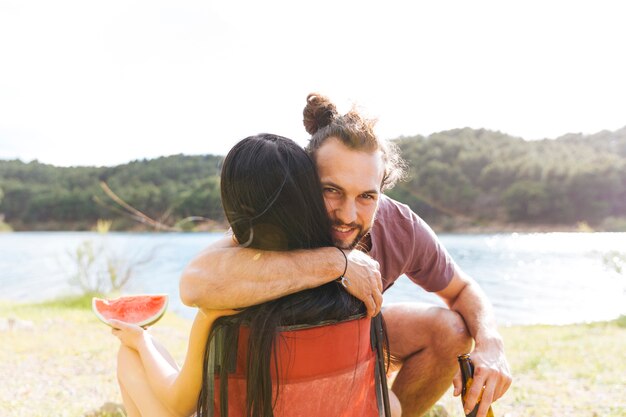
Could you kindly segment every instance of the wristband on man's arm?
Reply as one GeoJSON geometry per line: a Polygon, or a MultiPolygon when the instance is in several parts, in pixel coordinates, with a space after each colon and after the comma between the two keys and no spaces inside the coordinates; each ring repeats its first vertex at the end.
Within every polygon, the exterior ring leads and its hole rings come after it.
{"type": "Polygon", "coordinates": [[[348,263],[347,255],[345,253],[341,248],[337,247],[337,249],[341,252],[344,257],[345,261],[345,265],[343,273],[335,280],[339,282],[345,287],[343,288],[347,288],[350,284],[349,280],[348,279],[345,275],[347,271],[348,263]]]}

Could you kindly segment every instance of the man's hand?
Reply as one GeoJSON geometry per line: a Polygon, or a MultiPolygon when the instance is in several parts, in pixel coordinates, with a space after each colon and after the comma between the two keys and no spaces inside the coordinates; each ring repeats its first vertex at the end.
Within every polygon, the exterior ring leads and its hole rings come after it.
{"type": "MultiPolygon", "coordinates": [[[[471,359],[474,366],[474,373],[472,385],[467,394],[465,402],[465,414],[469,413],[474,408],[476,403],[480,398],[480,405],[477,413],[477,417],[485,417],[489,406],[493,402],[502,397],[511,385],[512,378],[507,361],[505,357],[502,341],[499,337],[495,337],[487,342],[483,340],[480,345],[477,344],[475,349],[471,355],[471,359]]],[[[455,396],[461,395],[462,389],[462,380],[459,370],[453,380],[455,396]]]]}
{"type": "MultiPolygon", "coordinates": [[[[492,310],[491,305],[483,292],[473,279],[455,265],[455,272],[452,279],[446,288],[436,293],[446,302],[450,309],[460,314],[475,342],[475,347],[471,355],[474,368],[474,373],[472,385],[466,397],[465,407],[470,413],[480,398],[480,404],[476,417],[485,417],[488,409],[492,402],[500,398],[507,390],[511,384],[512,378],[505,355],[502,339],[497,330],[492,310]]],[[[460,395],[462,391],[462,385],[460,373],[458,371],[453,380],[454,388],[454,395],[460,395]]]]}
{"type": "Polygon", "coordinates": [[[358,250],[353,250],[347,253],[346,252],[348,263],[345,275],[348,281],[345,286],[346,290],[352,295],[362,301],[365,305],[368,315],[372,317],[376,315],[380,312],[382,304],[382,282],[379,263],[366,254],[358,250]]]}

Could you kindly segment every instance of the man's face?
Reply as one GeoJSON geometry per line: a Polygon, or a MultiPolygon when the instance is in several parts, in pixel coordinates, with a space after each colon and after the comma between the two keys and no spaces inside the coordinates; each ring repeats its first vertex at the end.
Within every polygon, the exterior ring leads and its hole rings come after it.
{"type": "Polygon", "coordinates": [[[371,228],[378,205],[381,185],[384,173],[384,166],[381,153],[377,151],[370,153],[351,149],[342,144],[337,138],[327,138],[316,153],[316,162],[322,186],[325,203],[332,223],[332,237],[335,244],[340,248],[349,249],[354,247],[365,233],[371,228]]]}

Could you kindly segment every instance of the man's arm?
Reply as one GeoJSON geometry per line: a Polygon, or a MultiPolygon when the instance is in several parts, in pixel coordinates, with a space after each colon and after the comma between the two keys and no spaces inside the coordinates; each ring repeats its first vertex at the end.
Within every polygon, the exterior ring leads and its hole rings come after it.
{"type": "MultiPolygon", "coordinates": [[[[503,341],[497,329],[495,320],[491,305],[487,298],[476,282],[455,265],[455,273],[450,283],[445,289],[436,293],[447,303],[451,310],[458,312],[463,318],[469,331],[475,342],[475,347],[472,353],[472,361],[474,365],[474,380],[466,399],[466,413],[472,410],[479,397],[482,387],[485,386],[477,416],[485,416],[489,405],[503,395],[511,384],[512,378],[505,355],[503,341]]],[[[454,378],[455,396],[461,393],[461,378],[459,372],[454,378]]]]}
{"type": "MultiPolygon", "coordinates": [[[[184,269],[180,282],[180,292],[182,301],[187,305],[208,309],[226,309],[241,308],[261,303],[303,290],[319,286],[338,278],[346,267],[346,258],[334,247],[278,252],[244,248],[237,246],[230,237],[226,237],[206,248],[184,269]]],[[[349,278],[349,283],[346,288],[351,294],[364,302],[370,315],[378,314],[382,301],[382,285],[378,263],[366,255],[358,251],[346,252],[348,264],[345,276],[349,278]]]]}

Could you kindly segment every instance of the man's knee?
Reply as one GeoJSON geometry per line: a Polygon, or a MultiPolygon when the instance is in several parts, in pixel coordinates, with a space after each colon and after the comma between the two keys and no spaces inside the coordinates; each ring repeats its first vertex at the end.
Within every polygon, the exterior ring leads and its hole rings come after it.
{"type": "Polygon", "coordinates": [[[453,355],[456,359],[457,355],[469,352],[472,346],[472,339],[464,320],[460,314],[452,310],[441,307],[432,307],[427,310],[422,320],[422,331],[413,332],[412,337],[415,339],[423,338],[427,346],[433,348],[436,355],[448,357],[453,355]]]}
{"type": "Polygon", "coordinates": [[[388,332],[391,352],[395,359],[402,360],[424,349],[435,348],[436,352],[447,356],[452,354],[456,355],[469,352],[471,348],[472,342],[469,332],[462,317],[454,311],[441,307],[416,303],[402,303],[390,306],[384,309],[383,314],[388,332]]]}
{"type": "Polygon", "coordinates": [[[472,338],[466,325],[464,320],[460,314],[454,311],[444,308],[440,308],[437,315],[436,335],[437,334],[436,340],[440,346],[446,347],[446,350],[454,350],[451,353],[456,355],[469,352],[472,346],[472,338]]]}

